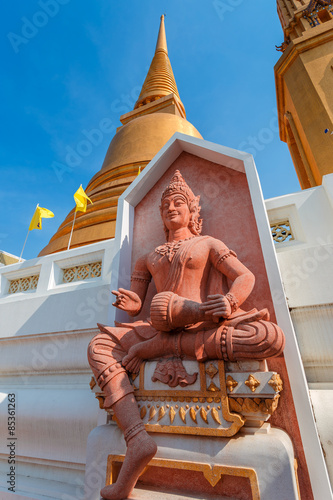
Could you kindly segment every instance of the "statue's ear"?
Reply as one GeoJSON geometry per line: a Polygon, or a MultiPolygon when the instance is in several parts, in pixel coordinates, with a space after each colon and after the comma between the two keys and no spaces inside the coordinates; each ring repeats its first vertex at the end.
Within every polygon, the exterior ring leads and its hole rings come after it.
{"type": "Polygon", "coordinates": [[[199,205],[200,199],[200,195],[196,196],[195,196],[191,203],[190,211],[198,213],[200,209],[199,205]]]}

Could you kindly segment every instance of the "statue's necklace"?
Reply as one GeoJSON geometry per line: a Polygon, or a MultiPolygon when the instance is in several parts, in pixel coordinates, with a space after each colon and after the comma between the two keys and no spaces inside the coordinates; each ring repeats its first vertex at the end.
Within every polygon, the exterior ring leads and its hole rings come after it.
{"type": "Polygon", "coordinates": [[[174,256],[179,249],[182,244],[183,243],[196,237],[195,235],[191,236],[191,237],[177,241],[173,242],[168,242],[162,245],[155,248],[155,253],[157,253],[161,255],[166,256],[170,263],[172,261],[174,256]]]}

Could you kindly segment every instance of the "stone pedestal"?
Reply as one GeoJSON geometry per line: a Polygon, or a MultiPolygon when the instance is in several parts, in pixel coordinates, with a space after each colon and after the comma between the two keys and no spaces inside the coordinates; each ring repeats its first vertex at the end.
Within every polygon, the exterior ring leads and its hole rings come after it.
{"type": "MultiPolygon", "coordinates": [[[[247,427],[240,431],[236,438],[225,438],[194,436],[182,436],[181,442],[178,436],[171,435],[153,434],[158,446],[158,452],[148,467],[165,467],[170,477],[170,495],[174,493],[175,487],[172,483],[173,470],[178,468],[182,470],[195,470],[202,473],[202,483],[207,482],[207,489],[222,480],[225,475],[249,478],[252,498],[264,500],[298,499],[297,479],[295,469],[295,461],[292,443],[287,434],[283,431],[271,428],[269,424],[264,424],[260,429],[247,427]]],[[[121,432],[114,423],[95,428],[89,436],[87,450],[86,482],[85,500],[100,500],[99,490],[104,486],[106,476],[112,472],[112,466],[120,462],[126,451],[126,447],[121,432]]],[[[135,492],[133,498],[142,498],[142,492],[135,492]]],[[[206,494],[205,498],[215,498],[206,494]]],[[[143,498],[149,498],[147,493],[143,498]]],[[[194,497],[200,499],[200,494],[194,497]]],[[[148,487],[144,488],[149,491],[148,487]]]]}

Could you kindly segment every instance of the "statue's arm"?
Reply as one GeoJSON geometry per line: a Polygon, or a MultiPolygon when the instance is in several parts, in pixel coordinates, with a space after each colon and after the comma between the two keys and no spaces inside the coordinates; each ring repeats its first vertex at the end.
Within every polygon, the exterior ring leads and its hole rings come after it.
{"type": "MultiPolygon", "coordinates": [[[[255,283],[255,277],[252,272],[237,259],[234,255],[230,254],[230,256],[222,261],[218,266],[217,269],[228,278],[232,282],[231,286],[229,290],[229,294],[234,297],[238,307],[246,300],[252,291],[255,283]]],[[[231,301],[232,303],[232,296],[231,301]]]]}
{"type": "Polygon", "coordinates": [[[207,302],[202,305],[200,309],[204,310],[206,315],[210,315],[217,319],[221,317],[228,317],[245,301],[250,294],[254,286],[255,278],[252,272],[238,260],[235,253],[231,251],[220,241],[211,239],[210,260],[215,268],[229,279],[232,283],[228,293],[225,296],[221,294],[213,295],[207,297],[207,302]]]}
{"type": "Polygon", "coordinates": [[[130,290],[128,290],[121,288],[117,291],[111,291],[116,296],[116,300],[113,304],[114,306],[127,312],[131,316],[135,316],[139,314],[142,308],[146,295],[148,287],[152,277],[147,267],[147,256],[143,256],[136,262],[134,270],[131,277],[131,285],[130,290]]]}

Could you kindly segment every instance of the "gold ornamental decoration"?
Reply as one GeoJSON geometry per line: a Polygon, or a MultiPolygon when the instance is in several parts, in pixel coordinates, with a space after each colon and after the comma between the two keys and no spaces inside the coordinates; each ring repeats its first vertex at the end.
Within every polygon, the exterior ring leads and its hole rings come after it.
{"type": "Polygon", "coordinates": [[[273,399],[256,398],[252,399],[248,398],[235,398],[229,397],[229,405],[231,410],[240,413],[255,413],[259,412],[272,415],[277,408],[280,396],[276,395],[273,399]]]}
{"type": "Polygon", "coordinates": [[[275,374],[274,374],[268,383],[274,390],[277,393],[281,392],[283,389],[283,382],[279,374],[277,373],[275,374]]]}
{"type": "Polygon", "coordinates": [[[231,392],[233,392],[234,388],[237,387],[238,383],[238,382],[233,379],[231,375],[228,375],[226,382],[227,389],[231,392]]]}
{"type": "Polygon", "coordinates": [[[145,363],[141,364],[139,379],[139,386],[135,393],[135,397],[138,403],[140,414],[147,431],[163,433],[214,436],[234,436],[244,424],[243,416],[229,412],[229,404],[225,376],[224,364],[222,360],[215,363],[198,363],[200,387],[194,390],[190,385],[185,388],[169,388],[166,384],[164,389],[145,389],[145,363]]]}
{"type": "Polygon", "coordinates": [[[89,384],[91,390],[93,390],[93,389],[96,385],[96,381],[94,377],[95,376],[92,376],[89,384]]]}
{"type": "MultiPolygon", "coordinates": [[[[192,471],[202,473],[204,477],[209,483],[213,487],[226,475],[234,477],[245,477],[249,479],[250,483],[252,499],[255,500],[260,500],[259,484],[257,475],[255,469],[236,466],[216,465],[211,465],[206,463],[202,463],[163,459],[153,458],[147,467],[148,469],[152,467],[161,467],[169,469],[192,471]]],[[[106,485],[113,484],[116,482],[121,465],[124,461],[125,455],[109,455],[107,461],[106,485]]]]}
{"type": "Polygon", "coordinates": [[[214,377],[218,372],[218,370],[213,363],[210,363],[208,367],[207,367],[205,371],[208,376],[209,374],[209,376],[212,380],[214,377]]]}
{"type": "Polygon", "coordinates": [[[245,385],[250,388],[251,391],[254,392],[255,392],[257,388],[260,384],[260,381],[255,378],[254,375],[250,374],[248,378],[245,382],[245,385]]]}
{"type": "Polygon", "coordinates": [[[158,419],[158,421],[162,419],[165,415],[166,411],[163,405],[159,410],[158,419]]]}

